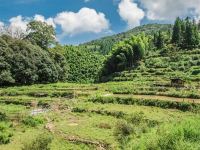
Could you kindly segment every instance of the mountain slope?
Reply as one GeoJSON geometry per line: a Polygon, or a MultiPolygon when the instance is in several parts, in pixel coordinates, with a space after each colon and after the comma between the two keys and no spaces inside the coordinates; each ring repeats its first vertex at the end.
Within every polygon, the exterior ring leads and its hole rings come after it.
{"type": "Polygon", "coordinates": [[[112,48],[114,44],[127,38],[129,38],[133,35],[136,35],[142,33],[142,32],[148,35],[153,35],[154,33],[160,31],[158,30],[165,31],[170,31],[172,29],[172,25],[168,24],[147,24],[149,25],[145,25],[134,28],[126,32],[121,33],[111,36],[106,37],[96,40],[91,41],[83,44],[80,46],[83,46],[89,49],[94,51],[98,51],[103,54],[108,54],[112,48]]]}

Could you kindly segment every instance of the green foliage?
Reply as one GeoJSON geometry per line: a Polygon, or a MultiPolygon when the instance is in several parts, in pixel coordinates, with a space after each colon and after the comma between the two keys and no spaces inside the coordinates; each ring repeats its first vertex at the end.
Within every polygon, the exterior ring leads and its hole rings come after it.
{"type": "Polygon", "coordinates": [[[182,28],[183,24],[181,19],[178,17],[175,22],[173,29],[172,39],[172,43],[174,43],[178,45],[180,45],[182,40],[181,37],[182,39],[182,33],[183,35],[182,30],[182,28]]]}
{"type": "Polygon", "coordinates": [[[54,62],[56,69],[58,72],[58,77],[60,81],[67,81],[68,77],[69,66],[66,59],[63,54],[63,52],[59,49],[62,49],[62,47],[60,47],[59,45],[55,47],[51,49],[50,50],[50,55],[54,62]]]}
{"type": "Polygon", "coordinates": [[[68,81],[73,82],[93,82],[97,80],[98,78],[99,73],[102,67],[103,62],[104,58],[102,55],[96,52],[92,52],[86,49],[81,47],[69,46],[65,46],[64,48],[63,46],[64,55],[66,59],[69,66],[69,74],[67,78],[68,81]]]}
{"type": "Polygon", "coordinates": [[[38,21],[32,21],[28,24],[28,28],[27,30],[28,34],[26,38],[27,39],[33,43],[33,44],[37,44],[39,46],[43,49],[46,49],[47,50],[50,45],[51,47],[51,45],[56,43],[55,40],[55,31],[53,27],[54,26],[51,26],[44,22],[38,21]]]}
{"type": "Polygon", "coordinates": [[[133,145],[132,149],[158,149],[167,150],[171,149],[176,150],[188,150],[199,149],[200,135],[199,125],[199,121],[191,119],[189,120],[183,121],[183,122],[170,125],[166,125],[159,128],[158,128],[156,132],[151,132],[153,133],[148,134],[142,138],[143,139],[139,141],[141,142],[137,144],[132,143],[133,145]],[[145,139],[149,137],[152,137],[147,140],[145,139]]]}
{"type": "Polygon", "coordinates": [[[109,103],[113,103],[129,105],[134,105],[134,104],[138,105],[149,106],[153,106],[162,108],[167,109],[178,109],[184,111],[199,111],[200,106],[199,104],[183,102],[169,101],[158,100],[152,99],[141,99],[126,97],[128,98],[118,97],[113,97],[109,96],[111,97],[99,97],[91,98],[90,101],[100,103],[104,103],[102,104],[109,103]]]}
{"type": "Polygon", "coordinates": [[[144,34],[140,34],[142,35],[134,36],[131,39],[121,42],[114,47],[110,55],[105,62],[104,65],[102,72],[102,76],[106,76],[111,74],[115,72],[117,72],[130,68],[134,67],[144,56],[145,51],[148,47],[149,46],[148,39],[144,34]]]}
{"type": "Polygon", "coordinates": [[[164,46],[165,45],[164,40],[165,40],[164,37],[163,33],[160,31],[159,30],[158,35],[156,34],[154,34],[154,43],[157,49],[162,49],[164,46]]]}
{"type": "Polygon", "coordinates": [[[10,137],[11,139],[12,135],[9,130],[9,125],[8,124],[4,122],[0,122],[0,145],[3,144],[8,144],[10,141],[10,137]]]}
{"type": "Polygon", "coordinates": [[[119,122],[118,122],[115,129],[114,134],[117,138],[117,140],[121,141],[119,142],[125,142],[123,141],[128,139],[125,139],[133,133],[133,127],[125,121],[121,121],[119,122]]]}
{"type": "Polygon", "coordinates": [[[142,33],[140,32],[144,32],[147,35],[152,35],[157,32],[159,31],[166,32],[172,29],[172,25],[164,24],[147,24],[149,25],[145,25],[137,27],[126,32],[111,36],[106,37],[86,43],[81,46],[83,46],[90,50],[95,51],[97,51],[105,55],[109,54],[112,50],[115,44],[119,43],[119,42],[124,40],[127,39],[131,38],[134,35],[138,35],[142,33]]]}
{"type": "Polygon", "coordinates": [[[36,139],[30,142],[25,143],[22,149],[23,150],[50,150],[50,145],[53,139],[51,135],[47,133],[42,133],[44,134],[39,135],[36,139]]]}
{"type": "Polygon", "coordinates": [[[43,123],[45,121],[41,118],[38,118],[29,116],[25,118],[21,121],[26,125],[31,127],[35,127],[43,123]]]}
{"type": "Polygon", "coordinates": [[[185,20],[182,20],[178,17],[175,22],[175,24],[173,30],[172,39],[172,43],[176,44],[176,45],[181,47],[182,48],[186,49],[190,49],[197,48],[198,47],[200,42],[200,38],[198,29],[198,25],[196,23],[194,19],[192,22],[188,16],[185,20]]]}
{"type": "Polygon", "coordinates": [[[59,54],[55,53],[49,54],[49,52],[42,50],[40,47],[33,45],[29,42],[24,40],[20,40],[14,39],[8,36],[4,36],[0,37],[0,61],[0,85],[24,84],[43,83],[62,81],[66,80],[67,72],[66,66],[67,66],[65,58],[59,54]]]}
{"type": "Polygon", "coordinates": [[[0,113],[0,121],[6,121],[7,119],[7,117],[5,113],[1,112],[0,113]]]}

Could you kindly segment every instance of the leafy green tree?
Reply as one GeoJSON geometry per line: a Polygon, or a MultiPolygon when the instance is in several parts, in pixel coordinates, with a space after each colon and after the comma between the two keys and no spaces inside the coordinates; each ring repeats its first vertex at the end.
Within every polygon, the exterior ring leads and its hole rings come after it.
{"type": "Polygon", "coordinates": [[[66,60],[64,56],[58,52],[49,52],[40,48],[41,47],[31,44],[29,41],[23,40],[14,39],[8,36],[5,36],[5,35],[0,37],[0,85],[1,85],[5,86],[15,84],[26,84],[41,83],[45,83],[61,81],[65,81],[67,77],[68,73],[67,66],[68,66],[66,60]]]}
{"type": "Polygon", "coordinates": [[[51,49],[50,50],[50,55],[53,60],[57,71],[58,71],[58,75],[59,81],[67,81],[69,69],[69,66],[66,59],[64,55],[64,51],[62,46],[61,45],[57,45],[57,46],[51,49]]]}
{"type": "Polygon", "coordinates": [[[47,23],[39,21],[31,21],[28,25],[27,32],[29,33],[26,38],[27,39],[33,43],[33,44],[37,44],[39,46],[43,49],[48,49],[49,45],[50,47],[51,45],[56,43],[55,36],[55,31],[53,27],[53,26],[47,24],[47,23]]]}
{"type": "Polygon", "coordinates": [[[119,72],[133,67],[144,57],[145,51],[146,50],[149,48],[149,43],[148,36],[147,38],[144,34],[140,34],[142,35],[134,36],[129,39],[119,43],[115,45],[112,51],[105,62],[104,63],[104,68],[103,66],[101,77],[106,76],[111,74],[115,72],[119,72]]]}

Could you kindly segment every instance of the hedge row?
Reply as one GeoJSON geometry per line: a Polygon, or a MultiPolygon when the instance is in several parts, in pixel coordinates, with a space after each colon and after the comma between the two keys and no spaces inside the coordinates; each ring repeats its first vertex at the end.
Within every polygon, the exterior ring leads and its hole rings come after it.
{"type": "Polygon", "coordinates": [[[200,109],[200,105],[198,104],[186,102],[167,101],[158,100],[146,99],[140,99],[128,97],[127,98],[117,97],[104,97],[98,96],[100,97],[94,97],[88,100],[96,103],[103,103],[101,104],[110,103],[122,104],[129,105],[138,105],[149,106],[153,106],[162,108],[167,109],[177,109],[183,111],[199,111],[200,109]]]}

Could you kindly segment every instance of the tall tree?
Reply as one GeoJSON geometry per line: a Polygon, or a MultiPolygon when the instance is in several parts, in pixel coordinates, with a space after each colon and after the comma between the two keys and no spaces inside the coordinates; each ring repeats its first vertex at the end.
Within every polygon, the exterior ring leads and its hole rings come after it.
{"type": "Polygon", "coordinates": [[[194,28],[196,28],[194,23],[192,22],[191,21],[188,16],[185,21],[186,25],[185,31],[183,39],[183,48],[191,49],[196,47],[197,41],[195,40],[198,40],[194,33],[196,29],[194,28]]]}
{"type": "Polygon", "coordinates": [[[172,39],[172,43],[179,45],[181,44],[181,33],[182,35],[181,31],[181,27],[182,23],[180,22],[182,22],[180,18],[178,17],[175,22],[173,29],[172,39]]]}
{"type": "Polygon", "coordinates": [[[164,47],[164,36],[162,32],[160,31],[159,31],[157,39],[157,44],[156,45],[158,49],[160,49],[164,47]]]}
{"type": "Polygon", "coordinates": [[[34,44],[36,44],[42,48],[44,49],[48,49],[49,45],[50,47],[51,45],[56,43],[55,36],[55,31],[53,27],[54,26],[51,26],[44,22],[38,21],[33,21],[28,24],[27,32],[29,33],[26,38],[34,44]]]}

